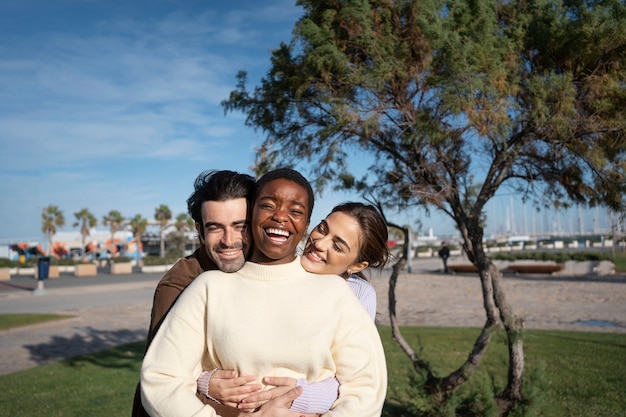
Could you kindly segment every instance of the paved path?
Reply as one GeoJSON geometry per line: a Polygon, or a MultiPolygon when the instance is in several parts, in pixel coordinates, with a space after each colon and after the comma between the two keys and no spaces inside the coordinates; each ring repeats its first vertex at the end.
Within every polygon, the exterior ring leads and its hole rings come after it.
{"type": "MultiPolygon", "coordinates": [[[[76,316],[69,319],[0,331],[0,374],[6,374],[52,362],[65,358],[96,351],[127,343],[144,340],[149,320],[153,291],[160,275],[156,275],[136,281],[130,277],[124,281],[86,286],[50,288],[41,296],[33,296],[29,290],[0,291],[0,314],[14,312],[39,312],[64,313],[76,316]]],[[[626,333],[626,276],[600,277],[553,278],[536,277],[504,277],[504,283],[509,301],[517,312],[524,315],[527,328],[615,332],[626,333]]],[[[474,275],[443,275],[430,269],[401,275],[396,289],[398,313],[400,324],[430,326],[483,326],[484,316],[479,278],[474,275]]],[[[388,324],[387,302],[388,276],[374,275],[371,280],[378,293],[377,323],[388,324]]]]}
{"type": "Polygon", "coordinates": [[[67,314],[75,317],[67,319],[0,331],[0,374],[6,374],[79,355],[94,352],[127,343],[144,340],[147,333],[154,289],[158,280],[152,282],[145,282],[56,289],[46,290],[46,295],[34,296],[28,293],[16,293],[0,298],[0,313],[19,312],[50,313],[67,314]]]}

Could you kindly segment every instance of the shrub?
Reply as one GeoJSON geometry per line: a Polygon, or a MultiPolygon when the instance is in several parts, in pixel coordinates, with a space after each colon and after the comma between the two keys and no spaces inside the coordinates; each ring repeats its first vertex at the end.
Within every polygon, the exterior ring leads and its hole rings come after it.
{"type": "Polygon", "coordinates": [[[573,252],[567,251],[519,251],[515,252],[503,252],[490,254],[490,258],[494,260],[512,261],[519,260],[552,261],[559,263],[563,263],[570,260],[575,261],[592,261],[611,260],[611,254],[607,252],[593,251],[577,251],[573,252]]]}
{"type": "Polygon", "coordinates": [[[36,267],[37,265],[37,259],[35,258],[28,258],[30,259],[26,259],[24,263],[17,263],[17,266],[23,268],[29,268],[36,267]]]}
{"type": "Polygon", "coordinates": [[[18,263],[7,258],[0,258],[0,267],[4,267],[13,268],[17,266],[18,264],[18,263]]]}
{"type": "Polygon", "coordinates": [[[142,262],[144,266],[164,265],[168,265],[173,264],[180,258],[178,257],[167,256],[163,258],[159,256],[150,255],[142,257],[142,262]]]}
{"type": "Polygon", "coordinates": [[[132,262],[132,258],[131,258],[127,256],[120,256],[118,257],[112,258],[112,262],[115,263],[123,263],[132,262]]]}

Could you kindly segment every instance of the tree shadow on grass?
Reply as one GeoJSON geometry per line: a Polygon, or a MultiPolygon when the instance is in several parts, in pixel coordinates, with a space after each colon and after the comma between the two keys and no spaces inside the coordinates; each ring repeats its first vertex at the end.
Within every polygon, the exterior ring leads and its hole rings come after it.
{"type": "Polygon", "coordinates": [[[136,356],[135,350],[139,351],[138,356],[142,358],[145,341],[145,331],[124,329],[118,330],[101,330],[88,327],[71,337],[53,336],[49,342],[23,346],[30,351],[31,359],[41,365],[66,359],[70,365],[85,361],[109,367],[115,367],[116,361],[111,361],[112,357],[136,356]],[[100,355],[92,355],[93,353],[124,346],[128,348],[114,349],[110,354],[100,355]]]}
{"type": "Polygon", "coordinates": [[[68,359],[63,362],[69,366],[79,368],[88,364],[109,369],[126,369],[139,372],[144,354],[145,346],[145,342],[143,341],[123,345],[110,349],[94,353],[79,356],[68,359]]]}

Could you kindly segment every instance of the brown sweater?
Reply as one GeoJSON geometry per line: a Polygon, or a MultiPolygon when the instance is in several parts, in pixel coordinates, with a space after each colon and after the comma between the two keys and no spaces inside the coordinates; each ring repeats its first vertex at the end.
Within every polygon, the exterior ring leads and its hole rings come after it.
{"type": "MultiPolygon", "coordinates": [[[[148,333],[145,350],[147,350],[163,321],[165,317],[172,307],[177,299],[184,290],[197,276],[206,271],[218,269],[214,262],[209,258],[204,247],[200,247],[191,255],[176,262],[167,273],[163,277],[158,284],[155,291],[151,316],[151,320],[148,333]]],[[[132,417],[149,417],[141,403],[140,387],[138,383],[135,394],[132,412],[132,417]]],[[[203,396],[197,396],[204,401],[209,402],[207,398],[203,396]]]]}

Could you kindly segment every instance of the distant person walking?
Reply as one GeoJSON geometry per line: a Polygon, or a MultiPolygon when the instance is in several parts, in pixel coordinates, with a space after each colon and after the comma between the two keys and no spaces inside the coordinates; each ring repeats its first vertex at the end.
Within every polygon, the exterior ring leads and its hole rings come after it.
{"type": "Polygon", "coordinates": [[[439,257],[442,259],[444,268],[444,273],[448,273],[447,261],[450,255],[450,251],[448,247],[446,241],[442,242],[440,250],[438,252],[439,257]]]}

